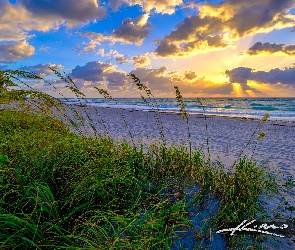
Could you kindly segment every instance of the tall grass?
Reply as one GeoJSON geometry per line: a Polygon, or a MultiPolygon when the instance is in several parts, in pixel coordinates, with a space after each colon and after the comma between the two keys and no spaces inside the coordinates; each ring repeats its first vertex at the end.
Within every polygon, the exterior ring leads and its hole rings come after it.
{"type": "Polygon", "coordinates": [[[165,145],[165,138],[163,130],[164,130],[162,122],[160,118],[159,117],[159,110],[157,102],[154,97],[149,88],[143,84],[141,82],[135,75],[130,73],[130,75],[135,84],[138,88],[138,90],[144,90],[145,93],[147,97],[148,98],[144,97],[141,93],[140,95],[145,104],[149,105],[150,106],[152,110],[156,110],[158,112],[154,113],[154,117],[160,134],[163,142],[165,145]],[[153,99],[155,103],[155,106],[152,101],[153,99]]]}
{"type": "MultiPolygon", "coordinates": [[[[29,110],[5,109],[0,110],[0,245],[1,249],[128,249],[169,249],[175,238],[179,237],[178,230],[189,231],[192,225],[188,218],[190,207],[205,204],[205,200],[213,194],[221,200],[218,211],[211,222],[195,233],[200,239],[215,228],[226,228],[232,223],[239,223],[245,219],[264,218],[263,207],[256,199],[265,193],[276,191],[275,179],[264,170],[245,157],[236,160],[233,172],[224,172],[222,163],[214,167],[206,158],[202,148],[192,152],[188,116],[179,89],[175,87],[177,100],[181,107],[181,114],[187,125],[190,147],[167,146],[166,144],[153,144],[149,146],[147,152],[143,152],[143,145],[135,147],[126,142],[115,142],[106,134],[96,133],[94,138],[81,133],[78,126],[73,127],[77,134],[61,121],[49,115],[51,106],[45,104],[54,104],[54,99],[33,89],[29,92],[8,91],[7,86],[15,84],[11,79],[26,83],[18,77],[37,79],[35,75],[16,71],[0,71],[0,99],[2,103],[17,101],[23,106],[25,96],[29,93],[44,99],[38,113],[29,110]],[[190,205],[186,201],[184,188],[189,180],[201,186],[200,191],[195,193],[190,205]]],[[[228,248],[236,249],[246,244],[242,235],[227,239],[228,248]]],[[[53,70],[55,74],[71,85],[69,89],[83,96],[68,75],[64,76],[53,70]]],[[[149,99],[153,97],[149,89],[140,83],[139,78],[132,76],[140,91],[144,89],[149,99]]],[[[58,101],[56,104],[63,117],[68,118],[71,124],[76,124],[58,101]]],[[[114,100],[105,89],[96,89],[106,98],[114,100]]],[[[250,244],[257,244],[256,239],[250,236],[250,244]]],[[[163,132],[162,123],[157,122],[158,130],[163,132]]],[[[123,121],[128,129],[128,124],[122,112],[123,121]]],[[[207,145],[209,149],[209,141],[207,137],[207,145]]],[[[160,133],[163,140],[165,136],[160,133]]]]}
{"type": "MultiPolygon", "coordinates": [[[[100,88],[94,87],[100,94],[104,96],[104,98],[114,101],[117,105],[118,104],[116,100],[105,90],[100,88]]],[[[132,144],[135,146],[133,139],[133,136],[129,127],[127,123],[121,108],[119,108],[121,112],[122,119],[126,128],[127,128],[129,134],[132,141],[132,144]]]]}

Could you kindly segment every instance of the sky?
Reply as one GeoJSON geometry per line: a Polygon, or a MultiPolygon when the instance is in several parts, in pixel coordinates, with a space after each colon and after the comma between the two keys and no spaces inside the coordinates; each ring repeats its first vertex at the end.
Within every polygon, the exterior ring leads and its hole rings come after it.
{"type": "Polygon", "coordinates": [[[24,70],[33,72],[47,80],[43,81],[26,80],[31,87],[57,97],[75,97],[65,82],[58,78],[48,67],[69,75],[80,91],[90,98],[102,97],[94,87],[106,89],[113,97],[140,97],[140,92],[129,74],[135,74],[152,92],[155,97],[175,97],[174,85],[178,87],[183,97],[295,97],[295,0],[289,0],[201,0],[113,0],[107,1],[87,0],[0,0],[0,70],[24,70]]]}

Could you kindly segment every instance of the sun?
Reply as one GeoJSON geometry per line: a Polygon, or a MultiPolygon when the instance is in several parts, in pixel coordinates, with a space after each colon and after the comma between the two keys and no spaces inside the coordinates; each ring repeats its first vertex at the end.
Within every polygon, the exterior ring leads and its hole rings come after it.
{"type": "Polygon", "coordinates": [[[229,81],[229,79],[227,75],[223,73],[220,73],[219,76],[219,80],[224,83],[228,83],[229,81]]]}

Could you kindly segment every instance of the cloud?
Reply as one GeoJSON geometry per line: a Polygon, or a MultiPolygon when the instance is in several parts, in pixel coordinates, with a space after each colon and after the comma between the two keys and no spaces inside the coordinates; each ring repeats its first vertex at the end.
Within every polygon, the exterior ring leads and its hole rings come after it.
{"type": "Polygon", "coordinates": [[[80,46],[77,50],[87,53],[95,50],[97,46],[100,46],[101,44],[100,42],[93,40],[91,40],[88,44],[87,46],[82,49],[80,49],[80,46]]]}
{"type": "Polygon", "coordinates": [[[143,11],[147,13],[150,13],[153,9],[155,13],[170,14],[170,15],[174,13],[175,11],[175,7],[178,6],[182,5],[182,0],[110,0],[110,5],[113,10],[118,10],[121,5],[125,4],[129,6],[140,5],[143,11]]]}
{"type": "MultiPolygon", "coordinates": [[[[112,35],[105,35],[98,33],[93,32],[77,33],[82,36],[87,37],[90,41],[88,47],[92,44],[97,44],[100,42],[109,42],[114,43],[119,42],[127,44],[132,44],[141,45],[146,37],[147,38],[150,32],[150,28],[153,28],[152,24],[148,22],[149,14],[145,14],[138,17],[133,20],[131,18],[127,18],[123,19],[122,24],[114,30],[112,35]]],[[[93,50],[96,48],[92,45],[93,50]]]]}
{"type": "MultiPolygon", "coordinates": [[[[181,93],[184,97],[205,97],[216,96],[216,95],[221,97],[226,96],[231,96],[233,93],[233,85],[230,83],[215,83],[211,81],[205,79],[205,77],[197,77],[196,71],[187,70],[183,75],[178,71],[169,71],[167,67],[163,66],[155,69],[138,68],[130,72],[136,75],[140,79],[141,83],[143,83],[147,85],[155,96],[160,97],[175,97],[175,91],[174,86],[178,86],[181,93]]],[[[250,89],[255,93],[261,94],[261,92],[253,88],[250,89]]],[[[134,85],[131,87],[136,89],[138,88],[134,85]]],[[[138,95],[135,91],[134,97],[138,95]]],[[[245,96],[249,96],[248,95],[245,91],[245,96]]]]}
{"type": "Polygon", "coordinates": [[[104,48],[99,49],[96,53],[96,55],[100,55],[104,57],[105,55],[105,53],[104,48]]]}
{"type": "Polygon", "coordinates": [[[185,73],[185,78],[188,78],[186,79],[192,80],[196,78],[197,76],[195,72],[190,70],[186,70],[185,73]]]}
{"type": "Polygon", "coordinates": [[[256,71],[253,69],[245,67],[239,67],[231,70],[227,70],[225,73],[228,77],[230,82],[233,83],[240,83],[245,88],[247,88],[247,85],[248,81],[254,81],[258,83],[273,84],[278,84],[295,85],[295,77],[294,79],[295,71],[295,65],[293,64],[292,66],[281,69],[276,68],[269,71],[268,72],[264,71],[256,71]]]}
{"type": "MultiPolygon", "coordinates": [[[[72,71],[70,75],[73,78],[91,82],[88,86],[96,86],[98,82],[107,82],[107,86],[108,88],[123,87],[128,87],[128,82],[129,78],[128,78],[126,73],[122,71],[117,70],[115,66],[111,64],[99,62],[100,61],[93,61],[85,64],[85,66],[76,66],[72,71]]],[[[80,87],[80,88],[84,86],[81,82],[80,87]]]]}
{"type": "Polygon", "coordinates": [[[53,73],[48,67],[52,68],[56,70],[63,69],[64,67],[63,65],[59,64],[52,64],[48,63],[50,64],[40,64],[33,66],[24,66],[19,69],[32,72],[41,77],[44,77],[49,75],[53,73]]]}
{"type": "Polygon", "coordinates": [[[12,44],[0,44],[0,63],[11,63],[17,60],[21,60],[32,56],[33,54],[34,56],[35,48],[26,41],[22,41],[20,42],[16,42],[12,44]]]}
{"type": "Polygon", "coordinates": [[[43,51],[48,52],[50,48],[50,47],[43,45],[38,49],[41,51],[43,51]]]}
{"type": "Polygon", "coordinates": [[[104,35],[99,33],[91,32],[87,32],[81,33],[83,32],[77,32],[78,35],[88,38],[90,41],[94,40],[96,42],[109,42],[113,43],[118,42],[120,41],[116,41],[113,36],[104,35]]]}
{"type": "MultiPolygon", "coordinates": [[[[217,96],[229,96],[236,95],[234,86],[231,82],[223,83],[216,83],[206,80],[204,77],[198,78],[196,72],[189,70],[185,71],[183,74],[178,71],[169,71],[166,65],[158,68],[136,68],[129,73],[136,75],[140,80],[144,84],[149,88],[156,97],[175,97],[175,91],[174,86],[178,86],[181,93],[184,97],[217,96]]],[[[128,96],[139,97],[140,92],[137,86],[127,74],[123,71],[116,69],[116,66],[109,63],[104,63],[96,61],[86,63],[84,66],[76,66],[72,71],[70,75],[79,89],[82,89],[82,92],[92,96],[97,96],[98,93],[92,88],[97,86],[104,89],[109,90],[111,95],[115,97],[124,97],[128,96]]],[[[247,78],[251,79],[251,69],[243,68],[225,72],[231,80],[239,81],[240,83],[246,83],[241,87],[244,96],[249,96],[248,90],[257,95],[263,96],[262,92],[250,86],[247,86],[247,78]]]]}
{"type": "Polygon", "coordinates": [[[233,42],[242,37],[259,33],[267,33],[273,30],[294,26],[295,16],[290,14],[289,11],[294,4],[294,0],[284,0],[280,1],[274,0],[250,0],[246,1],[236,0],[228,0],[216,4],[206,3],[202,5],[196,5],[199,11],[198,16],[189,16],[179,23],[173,31],[161,40],[155,40],[157,47],[155,51],[156,56],[163,57],[188,56],[193,53],[198,53],[210,50],[222,49],[233,46],[233,42]]]}
{"type": "Polygon", "coordinates": [[[139,68],[149,64],[150,62],[149,57],[148,59],[148,55],[147,53],[144,55],[133,56],[132,59],[134,66],[138,67],[139,68]]]}
{"type": "Polygon", "coordinates": [[[117,63],[121,64],[129,62],[129,61],[126,55],[120,53],[116,50],[110,50],[109,52],[104,54],[103,56],[105,56],[109,58],[110,61],[113,57],[117,63]]]}
{"type": "Polygon", "coordinates": [[[155,51],[155,54],[158,56],[165,57],[182,56],[185,54],[183,53],[181,53],[179,46],[173,43],[171,43],[165,40],[161,41],[159,41],[158,46],[155,51]]]}
{"type": "Polygon", "coordinates": [[[106,80],[108,81],[108,85],[106,86],[110,89],[113,89],[125,87],[129,88],[130,83],[129,78],[128,78],[126,73],[122,71],[114,71],[106,74],[106,80]]]}
{"type": "Polygon", "coordinates": [[[115,68],[114,66],[110,64],[106,64],[98,61],[92,61],[94,62],[89,62],[84,66],[77,66],[72,70],[71,77],[76,78],[82,79],[88,81],[103,81],[103,73],[104,73],[115,70],[115,68]]]}
{"type": "MultiPolygon", "coordinates": [[[[116,50],[112,50],[112,49],[108,52],[106,53],[104,48],[99,48],[95,54],[95,55],[99,55],[103,57],[108,57],[108,58],[110,61],[113,57],[117,63],[121,64],[129,62],[129,61],[126,55],[120,53],[116,50]]],[[[101,45],[100,42],[93,40],[91,40],[89,44],[85,47],[81,49],[81,47],[79,43],[76,49],[77,51],[86,53],[90,51],[94,51],[97,46],[101,45]]]]}
{"type": "Polygon", "coordinates": [[[73,0],[67,0],[59,1],[55,0],[47,1],[32,0],[34,1],[24,0],[19,1],[15,4],[10,3],[8,0],[0,0],[0,41],[21,41],[33,37],[28,33],[31,31],[36,31],[47,32],[51,30],[58,30],[61,26],[65,26],[71,28],[77,25],[82,25],[92,20],[97,20],[103,18],[105,15],[104,11],[95,0],[81,0],[77,1],[73,0]]]}
{"type": "Polygon", "coordinates": [[[243,87],[243,89],[248,88],[247,84],[248,80],[252,80],[251,77],[252,71],[254,71],[250,68],[243,67],[239,67],[231,70],[227,70],[225,73],[229,79],[229,82],[232,83],[240,83],[243,87]]]}
{"type": "Polygon", "coordinates": [[[127,59],[126,55],[118,57],[115,57],[116,63],[117,61],[120,65],[121,64],[129,62],[128,57],[127,59]]]}
{"type": "MultiPolygon", "coordinates": [[[[174,86],[178,86],[182,94],[189,95],[195,95],[199,94],[201,90],[203,90],[206,86],[206,81],[203,79],[198,79],[196,78],[192,81],[188,79],[178,71],[168,71],[168,68],[165,66],[154,69],[138,68],[130,72],[136,75],[140,79],[141,83],[145,84],[154,92],[158,94],[167,94],[175,96],[175,91],[174,86]]],[[[133,87],[136,88],[135,84],[133,87]]]]}
{"type": "Polygon", "coordinates": [[[44,1],[36,0],[21,0],[20,3],[30,12],[37,16],[42,18],[47,17],[56,17],[60,19],[67,20],[71,20],[79,22],[87,22],[91,20],[97,20],[101,19],[106,16],[106,11],[104,7],[99,6],[99,1],[95,0],[61,0],[63,1],[57,0],[44,1]]]}
{"type": "Polygon", "coordinates": [[[26,11],[19,5],[15,6],[15,7],[7,1],[6,0],[2,1],[0,1],[0,41],[17,41],[26,39],[28,36],[27,32],[24,31],[21,26],[24,20],[23,20],[25,16],[26,11]]]}
{"type": "MultiPolygon", "coordinates": [[[[138,91],[134,91],[137,87],[130,77],[128,77],[126,72],[116,69],[116,66],[108,63],[104,63],[96,61],[86,63],[84,66],[76,66],[72,71],[70,75],[80,89],[82,88],[90,93],[90,91],[95,92],[93,89],[94,86],[104,86],[102,87],[114,91],[118,91],[117,94],[121,95],[121,94],[138,97],[139,95],[138,91]]],[[[146,84],[151,89],[154,94],[161,95],[169,94],[175,97],[175,91],[174,86],[179,86],[183,94],[188,95],[197,95],[201,90],[206,88],[210,82],[197,78],[195,72],[191,71],[187,71],[185,76],[178,71],[169,71],[166,66],[164,66],[154,69],[138,68],[130,72],[138,77],[142,83],[146,84]],[[186,78],[190,74],[191,79],[186,78]]]]}
{"type": "Polygon", "coordinates": [[[126,43],[134,43],[138,45],[141,45],[144,39],[147,38],[150,32],[149,28],[153,27],[152,26],[151,24],[147,22],[148,18],[148,14],[144,14],[144,15],[138,17],[133,20],[130,18],[126,18],[123,20],[122,25],[115,29],[113,33],[115,38],[123,41],[126,43]]]}
{"type": "Polygon", "coordinates": [[[103,57],[108,57],[108,58],[110,61],[113,57],[117,63],[121,64],[129,62],[129,61],[126,55],[120,53],[116,50],[111,50],[107,53],[104,52],[106,51],[102,48],[103,49],[98,50],[96,54],[97,55],[101,55],[103,57]]]}
{"type": "Polygon", "coordinates": [[[295,44],[289,45],[273,43],[265,43],[257,42],[245,52],[241,54],[246,54],[251,56],[258,55],[268,55],[281,53],[279,54],[285,54],[290,56],[294,56],[295,54],[295,44]]]}
{"type": "Polygon", "coordinates": [[[60,26],[65,24],[65,21],[55,19],[53,20],[38,18],[28,11],[20,4],[11,4],[5,0],[0,2],[0,41],[18,41],[25,40],[31,37],[28,32],[34,30],[39,31],[46,32],[50,30],[57,30],[60,26]]]}

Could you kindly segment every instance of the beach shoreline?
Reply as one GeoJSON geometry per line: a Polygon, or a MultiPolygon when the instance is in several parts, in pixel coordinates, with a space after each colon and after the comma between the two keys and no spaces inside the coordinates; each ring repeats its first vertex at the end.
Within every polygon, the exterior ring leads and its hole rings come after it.
{"type": "MultiPolygon", "coordinates": [[[[158,109],[160,110],[152,109],[146,110],[126,108],[108,107],[102,107],[93,105],[81,104],[64,104],[67,105],[73,105],[79,107],[86,107],[105,108],[116,109],[120,109],[132,112],[136,111],[145,112],[155,112],[167,114],[173,113],[171,114],[180,114],[180,111],[173,111],[158,109]]],[[[232,115],[219,114],[221,115],[215,114],[211,114],[203,113],[191,112],[187,111],[187,114],[191,115],[213,117],[222,117],[230,119],[236,119],[251,120],[255,120],[259,121],[262,117],[261,118],[251,117],[244,117],[232,115]]],[[[294,123],[295,125],[295,120],[281,119],[277,119],[270,117],[269,116],[268,120],[274,122],[290,123],[294,123]]],[[[264,112],[267,113],[267,111],[264,112]]]]}

